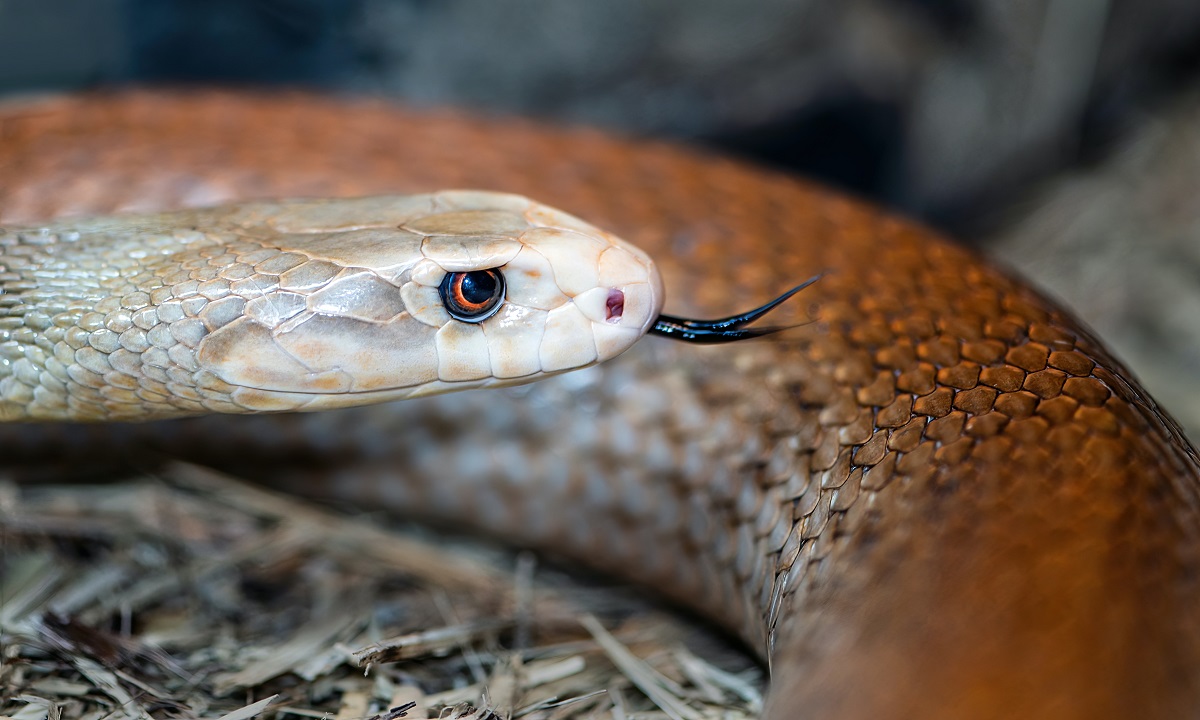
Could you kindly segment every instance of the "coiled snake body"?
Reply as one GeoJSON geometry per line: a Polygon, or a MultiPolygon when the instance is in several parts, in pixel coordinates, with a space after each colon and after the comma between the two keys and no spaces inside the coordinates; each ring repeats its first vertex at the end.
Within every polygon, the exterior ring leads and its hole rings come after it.
{"type": "MultiPolygon", "coordinates": [[[[816,271],[825,273],[779,323],[815,322],[754,342],[711,350],[643,340],[616,361],[510,392],[473,393],[310,415],[120,428],[2,426],[0,436],[8,464],[38,463],[49,452],[98,453],[153,444],[196,458],[233,446],[267,461],[273,479],[289,486],[476,525],[518,544],[549,548],[652,586],[734,629],[772,665],[770,717],[1187,717],[1200,713],[1200,462],[1177,428],[1087,333],[1033,291],[923,229],[780,176],[666,147],[520,123],[410,114],[384,105],[294,97],[129,94],[17,106],[0,116],[0,220],[18,225],[64,215],[167,208],[255,198],[418,193],[441,187],[471,187],[526,194],[634,241],[660,265],[671,310],[708,317],[756,302],[816,271]]],[[[7,306],[0,294],[0,374],[20,361],[7,306]]]]}

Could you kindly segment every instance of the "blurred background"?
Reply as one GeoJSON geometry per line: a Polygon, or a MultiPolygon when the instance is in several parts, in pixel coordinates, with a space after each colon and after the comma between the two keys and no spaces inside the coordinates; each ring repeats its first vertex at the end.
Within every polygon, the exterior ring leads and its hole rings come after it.
{"type": "Polygon", "coordinates": [[[682,0],[0,0],[0,102],[46,93],[127,85],[280,86],[389,97],[418,106],[458,106],[495,114],[515,114],[697,144],[824,181],[938,227],[1017,270],[1070,307],[1099,333],[1189,431],[1200,439],[1200,16],[1196,0],[682,0]]]}

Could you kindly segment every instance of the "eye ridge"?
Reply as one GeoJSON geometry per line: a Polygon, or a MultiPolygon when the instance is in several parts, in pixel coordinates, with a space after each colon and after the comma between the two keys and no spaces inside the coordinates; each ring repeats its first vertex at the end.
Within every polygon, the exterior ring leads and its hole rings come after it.
{"type": "Polygon", "coordinates": [[[452,272],[446,274],[439,286],[439,293],[444,307],[453,318],[467,323],[479,323],[495,314],[503,302],[505,295],[505,284],[503,275],[497,268],[465,272],[452,272]]]}

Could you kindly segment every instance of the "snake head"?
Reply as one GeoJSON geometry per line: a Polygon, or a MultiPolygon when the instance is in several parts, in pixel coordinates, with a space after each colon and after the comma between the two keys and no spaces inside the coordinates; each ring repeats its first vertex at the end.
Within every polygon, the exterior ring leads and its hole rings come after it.
{"type": "Polygon", "coordinates": [[[447,191],[431,195],[239,206],[233,213],[234,223],[248,236],[268,239],[288,262],[258,261],[279,275],[264,278],[261,296],[247,298],[243,315],[209,333],[197,344],[197,365],[233,387],[232,402],[249,411],[319,409],[440,393],[466,388],[520,384],[610,359],[627,349],[653,326],[663,304],[663,284],[653,261],[641,250],[568,214],[514,195],[473,191],[447,191]]]}

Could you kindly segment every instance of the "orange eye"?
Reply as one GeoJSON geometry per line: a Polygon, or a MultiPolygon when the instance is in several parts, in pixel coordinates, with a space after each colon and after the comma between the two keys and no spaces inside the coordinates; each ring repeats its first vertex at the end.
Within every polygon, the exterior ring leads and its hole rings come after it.
{"type": "Polygon", "coordinates": [[[445,308],[450,315],[460,321],[471,323],[479,323],[496,313],[504,300],[505,286],[503,275],[495,269],[477,271],[448,273],[439,286],[439,293],[445,308]]]}

